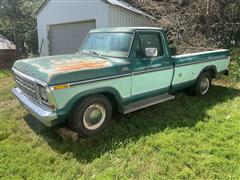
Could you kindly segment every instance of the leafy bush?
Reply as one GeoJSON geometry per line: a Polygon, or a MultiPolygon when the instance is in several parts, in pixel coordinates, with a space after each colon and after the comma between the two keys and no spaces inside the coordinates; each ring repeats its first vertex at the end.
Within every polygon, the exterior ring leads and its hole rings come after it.
{"type": "Polygon", "coordinates": [[[237,49],[232,49],[231,52],[231,62],[229,67],[230,71],[230,73],[229,77],[231,81],[236,82],[240,82],[240,48],[235,48],[237,49]]]}

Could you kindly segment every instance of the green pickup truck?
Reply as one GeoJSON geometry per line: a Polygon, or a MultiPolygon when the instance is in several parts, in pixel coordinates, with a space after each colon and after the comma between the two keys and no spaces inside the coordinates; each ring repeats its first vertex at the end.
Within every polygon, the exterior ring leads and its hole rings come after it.
{"type": "Polygon", "coordinates": [[[23,106],[35,117],[48,127],[60,124],[67,123],[70,128],[84,137],[92,136],[104,130],[111,120],[113,109],[121,113],[126,114],[159,103],[174,99],[174,92],[188,88],[191,93],[199,96],[206,95],[211,85],[211,80],[219,73],[228,74],[228,67],[230,59],[228,50],[198,49],[193,48],[177,49],[169,48],[165,31],[160,28],[146,27],[123,27],[121,28],[114,28],[96,29],[89,32],[79,51],[75,54],[44,57],[16,61],[12,69],[14,78],[16,82],[16,87],[12,89],[13,94],[17,97],[23,106]],[[178,55],[179,51],[183,53],[178,55]]]}

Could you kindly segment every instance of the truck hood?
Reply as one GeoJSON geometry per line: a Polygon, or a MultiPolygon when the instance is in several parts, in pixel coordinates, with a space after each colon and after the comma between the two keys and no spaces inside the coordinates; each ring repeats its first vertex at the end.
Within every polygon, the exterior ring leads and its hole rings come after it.
{"type": "Polygon", "coordinates": [[[94,55],[88,54],[73,54],[71,55],[66,55],[54,56],[42,57],[30,59],[19,60],[14,63],[13,68],[23,73],[42,81],[47,83],[49,85],[53,85],[66,83],[73,82],[88,80],[98,78],[116,75],[120,73],[127,73],[126,71],[122,72],[118,71],[121,69],[130,70],[129,66],[130,64],[126,59],[112,58],[102,58],[94,55]],[[123,66],[128,68],[120,68],[123,66]]]}

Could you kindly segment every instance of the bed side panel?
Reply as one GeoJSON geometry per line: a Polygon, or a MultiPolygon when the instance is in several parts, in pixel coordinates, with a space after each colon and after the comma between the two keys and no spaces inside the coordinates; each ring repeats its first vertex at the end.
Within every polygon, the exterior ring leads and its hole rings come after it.
{"type": "Polygon", "coordinates": [[[217,51],[209,52],[197,53],[186,55],[173,56],[173,60],[175,63],[175,74],[172,85],[174,86],[184,84],[188,84],[189,82],[189,85],[195,81],[203,69],[208,66],[215,66],[218,73],[227,69],[228,69],[229,61],[229,51],[225,50],[226,51],[217,51]]]}

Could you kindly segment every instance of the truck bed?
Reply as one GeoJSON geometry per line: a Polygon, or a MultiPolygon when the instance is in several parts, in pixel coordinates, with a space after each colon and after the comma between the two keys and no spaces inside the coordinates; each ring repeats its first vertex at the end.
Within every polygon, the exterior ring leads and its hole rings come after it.
{"type": "Polygon", "coordinates": [[[223,59],[229,59],[227,58],[231,55],[230,54],[229,50],[225,49],[220,49],[202,48],[177,48],[176,51],[176,55],[173,55],[172,57],[175,61],[176,64],[179,64],[192,62],[211,61],[223,59]]]}
{"type": "Polygon", "coordinates": [[[229,60],[230,62],[229,55],[229,50],[223,49],[214,50],[216,49],[194,48],[189,48],[184,50],[181,54],[172,56],[172,57],[174,64],[175,73],[172,84],[175,89],[175,90],[180,89],[182,89],[183,86],[188,87],[192,86],[196,81],[196,80],[201,72],[204,68],[210,68],[214,71],[214,75],[218,73],[224,72],[228,70],[229,60]]]}
{"type": "Polygon", "coordinates": [[[196,53],[204,52],[209,51],[214,51],[219,49],[210,48],[192,47],[176,47],[176,53],[175,55],[189,54],[196,53]]]}

